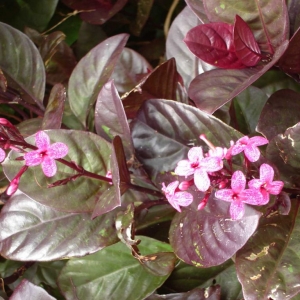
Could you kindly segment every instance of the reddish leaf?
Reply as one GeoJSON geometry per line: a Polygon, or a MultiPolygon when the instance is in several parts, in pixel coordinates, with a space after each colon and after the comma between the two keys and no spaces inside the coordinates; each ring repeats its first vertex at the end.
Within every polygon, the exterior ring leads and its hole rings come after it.
{"type": "Polygon", "coordinates": [[[196,56],[200,58],[204,61],[220,68],[233,69],[239,69],[247,67],[240,61],[235,53],[233,34],[233,25],[228,24],[219,22],[217,23],[203,24],[195,27],[190,30],[187,34],[184,40],[189,48],[196,56]]]}
{"type": "Polygon", "coordinates": [[[237,56],[243,64],[249,67],[254,66],[260,61],[261,57],[261,52],[257,43],[251,30],[247,24],[240,16],[236,15],[234,26],[234,41],[235,51],[237,56]]]}

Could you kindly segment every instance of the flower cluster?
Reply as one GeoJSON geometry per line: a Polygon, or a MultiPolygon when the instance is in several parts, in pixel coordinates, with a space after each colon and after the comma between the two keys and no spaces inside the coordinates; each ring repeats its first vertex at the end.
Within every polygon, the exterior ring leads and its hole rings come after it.
{"type": "Polygon", "coordinates": [[[211,193],[215,190],[215,199],[230,202],[230,215],[233,220],[242,218],[245,210],[244,203],[258,206],[267,204],[269,201],[269,195],[279,195],[283,187],[283,181],[273,181],[274,175],[274,171],[272,167],[265,163],[260,166],[259,171],[259,179],[247,178],[245,174],[240,170],[233,170],[231,161],[233,156],[244,153],[244,172],[249,175],[249,162],[257,162],[260,156],[259,146],[267,144],[268,140],[263,137],[257,136],[250,138],[246,136],[241,138],[237,142],[232,142],[229,149],[214,146],[211,142],[206,139],[205,135],[200,135],[200,137],[211,149],[204,155],[202,147],[192,147],[188,153],[188,159],[179,161],[175,170],[176,175],[185,177],[185,181],[181,182],[177,181],[172,182],[167,186],[163,183],[162,191],[164,192],[168,201],[177,211],[181,212],[180,206],[187,207],[193,202],[193,195],[187,191],[191,186],[195,186],[197,190],[205,193],[204,197],[197,208],[202,210],[205,206],[211,193]],[[248,183],[248,188],[245,187],[248,183]]]}

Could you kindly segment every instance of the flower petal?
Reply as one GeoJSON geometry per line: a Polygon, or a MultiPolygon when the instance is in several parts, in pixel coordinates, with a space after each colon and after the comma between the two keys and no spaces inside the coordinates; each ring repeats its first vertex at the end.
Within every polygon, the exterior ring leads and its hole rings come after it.
{"type": "Polygon", "coordinates": [[[40,151],[36,150],[38,151],[33,151],[29,152],[24,155],[25,163],[28,166],[36,166],[42,163],[43,159],[43,157],[40,152],[40,151]]]}
{"type": "Polygon", "coordinates": [[[50,157],[54,159],[58,159],[63,157],[67,155],[68,153],[68,146],[66,144],[59,142],[53,144],[48,147],[47,153],[50,157]]]}
{"type": "Polygon", "coordinates": [[[259,190],[255,189],[248,189],[241,191],[241,193],[239,195],[240,200],[245,203],[255,205],[263,205],[267,203],[264,203],[264,199],[263,196],[259,190]]]}
{"type": "Polygon", "coordinates": [[[47,177],[51,177],[55,175],[57,171],[57,168],[55,160],[47,156],[46,157],[45,156],[41,165],[44,173],[47,177]]]}
{"type": "Polygon", "coordinates": [[[223,167],[223,162],[221,158],[215,157],[209,157],[202,159],[200,163],[201,168],[203,168],[208,172],[213,172],[221,170],[223,167]]]}
{"type": "Polygon", "coordinates": [[[260,152],[258,148],[254,145],[249,144],[244,150],[245,155],[248,159],[251,162],[255,162],[259,159],[260,155],[260,152]]]}
{"type": "Polygon", "coordinates": [[[266,188],[269,193],[273,195],[278,195],[281,191],[284,185],[285,184],[281,181],[274,181],[272,182],[268,184],[267,184],[266,188]]]}
{"type": "Polygon", "coordinates": [[[196,169],[195,173],[194,174],[194,182],[199,191],[205,192],[206,191],[207,191],[210,185],[210,180],[206,171],[202,169],[196,169]]]}
{"type": "Polygon", "coordinates": [[[175,173],[176,174],[180,176],[186,176],[186,177],[190,175],[194,174],[195,170],[196,169],[192,168],[190,162],[187,160],[182,160],[177,163],[177,166],[174,171],[175,173]]]}
{"type": "Polygon", "coordinates": [[[193,147],[189,150],[188,154],[188,158],[190,162],[197,162],[204,158],[203,153],[202,147],[193,147]]]}
{"type": "Polygon", "coordinates": [[[244,214],[245,210],[245,208],[243,202],[239,201],[233,201],[230,206],[230,215],[233,220],[237,220],[242,218],[244,214]]]}
{"type": "Polygon", "coordinates": [[[231,189],[221,189],[223,190],[219,190],[215,193],[215,197],[220,200],[225,200],[223,201],[231,202],[233,201],[233,197],[234,193],[231,189]]]}
{"type": "Polygon", "coordinates": [[[273,168],[269,165],[267,164],[262,164],[260,167],[260,179],[265,183],[272,182],[274,177],[274,172],[273,168]]]}
{"type": "Polygon", "coordinates": [[[190,205],[193,201],[193,197],[190,193],[182,191],[183,192],[176,192],[174,195],[174,196],[173,200],[179,204],[180,206],[184,206],[185,207],[190,205]]]}
{"type": "Polygon", "coordinates": [[[43,131],[38,131],[35,136],[36,145],[39,149],[44,150],[48,148],[50,144],[50,139],[48,135],[43,131]]]}
{"type": "Polygon", "coordinates": [[[259,136],[255,136],[251,138],[250,139],[250,144],[254,145],[255,146],[259,146],[264,145],[269,143],[269,142],[266,138],[259,136]]]}
{"type": "Polygon", "coordinates": [[[167,195],[171,195],[173,196],[177,187],[178,187],[179,183],[179,181],[176,181],[169,183],[168,186],[165,186],[165,183],[162,183],[162,190],[165,194],[167,197],[167,195]]]}
{"type": "Polygon", "coordinates": [[[6,154],[4,150],[0,148],[0,164],[5,158],[6,154]]]}
{"type": "Polygon", "coordinates": [[[235,193],[239,193],[245,189],[246,183],[246,179],[242,171],[235,171],[232,176],[231,181],[231,185],[232,189],[235,193]]]}
{"type": "Polygon", "coordinates": [[[257,189],[260,190],[261,188],[265,183],[265,182],[259,179],[253,179],[249,181],[248,184],[249,188],[253,189],[257,189]]]}

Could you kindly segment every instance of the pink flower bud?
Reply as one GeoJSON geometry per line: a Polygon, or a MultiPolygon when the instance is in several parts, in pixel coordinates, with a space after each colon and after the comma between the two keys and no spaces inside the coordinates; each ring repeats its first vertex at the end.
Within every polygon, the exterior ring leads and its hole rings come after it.
{"type": "Polygon", "coordinates": [[[20,179],[21,178],[14,178],[10,183],[10,184],[7,189],[6,192],[7,195],[10,196],[14,194],[17,190],[19,185],[20,179]]]}

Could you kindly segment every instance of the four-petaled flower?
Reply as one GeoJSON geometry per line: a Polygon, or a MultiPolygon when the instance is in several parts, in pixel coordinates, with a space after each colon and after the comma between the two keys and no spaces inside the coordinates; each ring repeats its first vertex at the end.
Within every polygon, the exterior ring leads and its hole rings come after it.
{"type": "Polygon", "coordinates": [[[207,173],[210,172],[220,171],[223,167],[223,163],[220,157],[203,157],[203,151],[201,147],[194,147],[189,150],[188,155],[188,160],[183,160],[179,161],[175,170],[175,173],[178,175],[187,177],[194,174],[194,182],[199,191],[203,192],[207,191],[210,185],[210,181],[209,177],[207,173]]]}
{"type": "Polygon", "coordinates": [[[179,185],[179,181],[174,181],[167,185],[166,187],[164,183],[162,183],[162,191],[164,192],[167,199],[170,204],[179,212],[181,212],[181,210],[180,206],[184,206],[184,207],[188,206],[192,203],[193,199],[193,196],[189,193],[184,191],[180,191],[178,188],[179,185]]]}
{"type": "Polygon", "coordinates": [[[257,136],[250,138],[247,136],[243,136],[245,137],[240,138],[231,148],[229,152],[232,155],[236,155],[244,151],[245,156],[247,157],[249,161],[254,162],[258,160],[260,156],[260,152],[257,146],[268,144],[268,140],[265,138],[258,136],[257,136]]]}
{"type": "Polygon", "coordinates": [[[35,138],[38,149],[27,153],[24,156],[26,166],[36,166],[40,164],[44,173],[47,177],[51,177],[55,175],[57,171],[57,168],[55,160],[64,157],[68,152],[68,147],[64,143],[58,142],[51,145],[49,136],[43,131],[36,132],[35,138]]]}
{"type": "Polygon", "coordinates": [[[270,165],[266,164],[262,164],[260,167],[260,179],[253,179],[249,181],[248,186],[251,188],[259,190],[262,195],[264,200],[264,204],[268,203],[269,199],[269,194],[276,195],[278,195],[281,191],[283,187],[284,183],[281,181],[273,181],[274,175],[274,171],[273,169],[270,165]]]}
{"type": "Polygon", "coordinates": [[[242,219],[245,210],[244,203],[255,205],[263,205],[264,202],[262,194],[258,190],[254,189],[245,189],[246,183],[246,179],[244,175],[241,171],[235,171],[232,176],[231,183],[231,189],[226,189],[218,190],[215,194],[215,198],[226,201],[231,202],[230,209],[230,215],[233,220],[242,219]]]}

